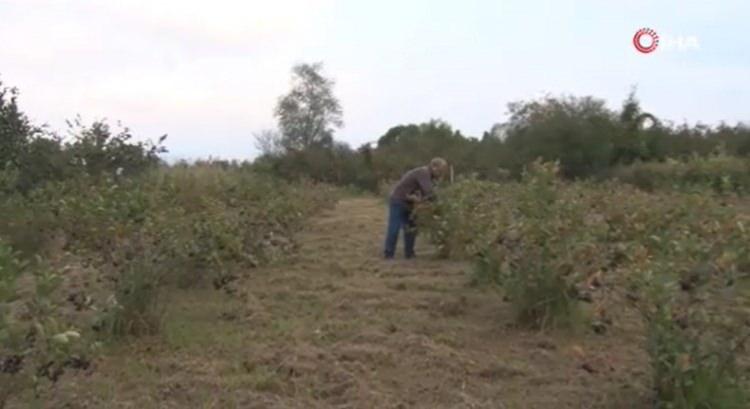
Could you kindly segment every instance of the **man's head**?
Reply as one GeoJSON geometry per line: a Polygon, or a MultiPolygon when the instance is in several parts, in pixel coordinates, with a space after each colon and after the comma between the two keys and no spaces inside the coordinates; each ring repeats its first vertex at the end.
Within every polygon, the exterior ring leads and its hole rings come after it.
{"type": "Polygon", "coordinates": [[[430,170],[431,175],[435,178],[440,179],[444,177],[448,173],[449,169],[448,164],[446,160],[442,158],[436,157],[431,160],[428,166],[430,170]]]}

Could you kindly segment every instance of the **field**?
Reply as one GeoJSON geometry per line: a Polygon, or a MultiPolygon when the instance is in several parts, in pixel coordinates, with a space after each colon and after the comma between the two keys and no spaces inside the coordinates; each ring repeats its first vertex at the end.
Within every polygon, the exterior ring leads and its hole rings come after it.
{"type": "MultiPolygon", "coordinates": [[[[711,61],[720,78],[703,75],[708,60],[690,52],[679,55],[692,81],[670,81],[676,92],[639,80],[637,73],[674,78],[674,58],[636,57],[646,69],[602,69],[603,64],[637,68],[635,60],[569,58],[553,70],[527,65],[557,56],[567,41],[573,49],[607,38],[590,32],[617,29],[609,19],[587,18],[595,27],[573,24],[553,43],[480,33],[487,29],[554,33],[556,21],[577,13],[551,13],[552,2],[524,11],[508,4],[430,5],[429,19],[420,5],[385,14],[356,5],[325,7],[169,4],[147,10],[69,4],[40,8],[0,0],[0,12],[11,11],[6,51],[20,63],[0,78],[0,409],[159,409],[163,408],[436,409],[749,409],[750,397],[750,128],[732,90],[749,88],[733,79],[748,70],[736,61],[711,61]],[[419,231],[416,260],[399,249],[395,261],[383,258],[389,195],[397,181],[415,204],[407,225],[419,231]],[[606,84],[608,98],[569,93],[606,84]],[[630,93],[618,104],[610,98],[630,85],[630,93]],[[637,83],[652,100],[641,106],[637,83]],[[279,79],[291,59],[288,83],[279,79]],[[319,55],[335,61],[299,61],[319,55]],[[23,97],[15,82],[32,92],[23,97]],[[26,106],[40,109],[29,117],[26,106]]],[[[715,27],[682,10],[673,16],[690,18],[679,27],[706,30],[715,27]]],[[[628,10],[603,7],[620,21],[628,10]]],[[[649,27],[652,52],[659,40],[649,27]]],[[[617,45],[632,50],[628,35],[617,45]]],[[[625,55],[608,46],[608,57],[625,55]]]]}
{"type": "MultiPolygon", "coordinates": [[[[673,192],[645,193],[623,185],[561,182],[553,164],[535,164],[522,182],[502,184],[464,180],[442,190],[440,203],[420,209],[421,235],[416,260],[381,260],[386,206],[381,197],[343,195],[323,186],[288,186],[274,192],[265,182],[221,170],[180,171],[153,179],[143,197],[193,208],[181,218],[193,229],[171,226],[190,248],[200,242],[213,259],[189,254],[166,270],[148,264],[148,272],[159,272],[158,297],[123,308],[140,314],[118,316],[123,325],[88,331],[89,320],[107,318],[105,286],[99,285],[102,265],[61,270],[60,296],[47,296],[59,331],[48,332],[52,341],[66,338],[62,348],[48,350],[53,343],[34,344],[26,359],[42,365],[3,374],[21,389],[6,390],[6,407],[87,408],[542,408],[744,407],[746,313],[744,228],[746,203],[742,197],[673,192]],[[249,220],[264,220],[263,213],[250,212],[270,200],[297,204],[284,211],[300,215],[282,225],[249,223],[242,228],[276,231],[275,240],[267,233],[234,243],[232,226],[208,227],[242,209],[249,220]],[[64,363],[54,381],[39,378],[46,362],[64,363]],[[714,269],[700,277],[684,276],[696,262],[714,269]],[[77,325],[76,335],[65,335],[63,322],[77,325]],[[18,379],[34,369],[37,376],[25,384],[18,379]],[[261,239],[266,250],[242,246],[261,239]],[[226,241],[206,241],[204,235],[213,232],[226,241]],[[157,311],[154,326],[139,325],[157,311]],[[274,254],[248,260],[239,254],[274,254]],[[93,300],[73,296],[83,289],[93,300]],[[254,200],[236,202],[254,191],[254,200]],[[70,347],[94,341],[92,348],[70,347]]],[[[69,251],[47,250],[50,267],[79,260],[81,255],[119,259],[117,248],[169,225],[174,207],[153,212],[142,225],[123,230],[120,245],[102,250],[79,238],[69,251]]],[[[102,193],[98,216],[108,220],[107,203],[123,203],[102,193]]],[[[178,256],[173,243],[157,257],[159,266],[178,256]]],[[[17,287],[30,298],[32,283],[19,277],[17,287]]],[[[131,270],[106,270],[125,280],[131,270]]],[[[86,220],[78,220],[69,231],[87,228],[86,220]]],[[[35,273],[37,291],[42,277],[35,273]]],[[[126,294],[145,288],[135,285],[126,294]]]]}
{"type": "Polygon", "coordinates": [[[513,329],[508,311],[493,293],[466,286],[470,265],[429,259],[430,245],[419,248],[424,257],[416,261],[380,261],[384,206],[376,199],[343,199],[336,208],[316,217],[300,236],[300,250],[293,260],[257,270],[234,284],[238,292],[230,296],[210,289],[170,293],[164,334],[114,346],[99,358],[88,373],[77,375],[55,386],[46,399],[49,407],[178,408],[264,408],[357,407],[361,408],[438,407],[492,408],[499,407],[612,407],[624,391],[646,394],[642,380],[646,359],[638,347],[639,340],[624,329],[607,337],[574,337],[513,329]],[[592,365],[593,373],[581,368],[585,364],[592,365]]]}

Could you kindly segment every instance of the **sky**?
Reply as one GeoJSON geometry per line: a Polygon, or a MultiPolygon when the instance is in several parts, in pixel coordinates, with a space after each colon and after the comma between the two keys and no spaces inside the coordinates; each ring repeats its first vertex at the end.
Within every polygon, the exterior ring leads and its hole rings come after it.
{"type": "Polygon", "coordinates": [[[272,111],[279,97],[289,90],[293,64],[323,61],[325,74],[336,81],[334,92],[343,107],[345,125],[335,137],[354,146],[375,140],[393,126],[442,118],[466,135],[478,136],[507,117],[507,103],[550,95],[596,96],[617,109],[635,84],[643,109],[674,123],[750,122],[750,2],[745,0],[681,1],[452,0],[344,0],[198,0],[0,0],[0,82],[20,89],[19,104],[34,122],[63,133],[66,120],[79,115],[87,122],[102,119],[125,124],[140,138],[155,139],[166,133],[170,159],[220,158],[248,159],[257,155],[252,134],[276,126],[272,111]],[[645,26],[658,32],[661,42],[654,53],[640,54],[631,43],[634,33],[645,26]]]}

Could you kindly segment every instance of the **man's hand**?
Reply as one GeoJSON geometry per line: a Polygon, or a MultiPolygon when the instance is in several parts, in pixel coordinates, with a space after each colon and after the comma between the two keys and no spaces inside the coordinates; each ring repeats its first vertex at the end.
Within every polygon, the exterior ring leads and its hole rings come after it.
{"type": "Polygon", "coordinates": [[[420,194],[416,193],[411,193],[406,196],[406,197],[409,202],[416,204],[422,202],[422,198],[420,194]]]}

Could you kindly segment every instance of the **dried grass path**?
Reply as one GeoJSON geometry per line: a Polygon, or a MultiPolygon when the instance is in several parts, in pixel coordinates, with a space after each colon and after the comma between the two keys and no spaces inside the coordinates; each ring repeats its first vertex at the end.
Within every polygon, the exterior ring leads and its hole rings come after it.
{"type": "Polygon", "coordinates": [[[512,328],[509,307],[492,291],[469,287],[469,265],[430,258],[431,247],[421,239],[417,260],[381,261],[386,208],[382,201],[372,198],[349,198],[313,219],[299,236],[300,248],[296,256],[282,264],[249,271],[232,297],[212,290],[173,294],[164,335],[151,340],[140,340],[109,352],[90,377],[75,380],[59,390],[58,402],[70,405],[50,407],[205,408],[605,408],[644,407],[633,398],[644,392],[635,379],[643,378],[642,356],[633,337],[624,332],[600,337],[533,333],[512,328]],[[582,359],[589,363],[596,372],[581,370],[582,359]]]}

